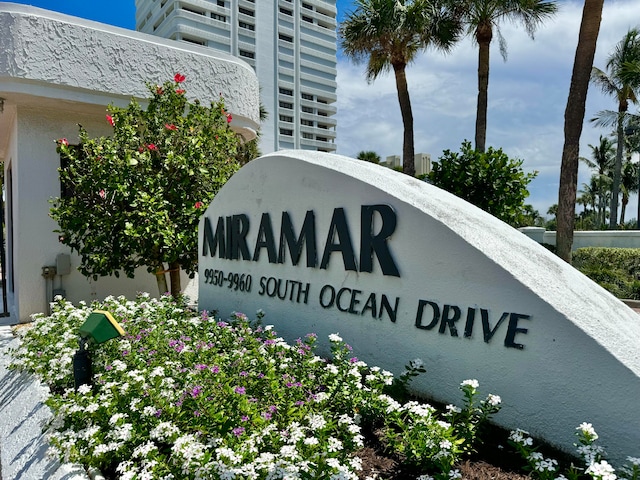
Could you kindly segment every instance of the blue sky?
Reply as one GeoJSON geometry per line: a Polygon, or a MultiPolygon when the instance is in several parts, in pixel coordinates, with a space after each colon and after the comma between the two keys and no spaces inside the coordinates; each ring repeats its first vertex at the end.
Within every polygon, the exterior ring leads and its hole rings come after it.
{"type": "MultiPolygon", "coordinates": [[[[564,110],[568,93],[583,4],[583,0],[562,0],[557,16],[538,30],[533,41],[518,24],[503,23],[500,28],[508,46],[508,59],[505,63],[499,55],[497,42],[493,42],[491,52],[487,145],[502,148],[511,157],[522,159],[525,171],[538,171],[538,176],[529,186],[529,202],[544,215],[557,198],[563,138],[564,110]]],[[[447,57],[431,51],[422,54],[406,71],[413,110],[416,152],[430,153],[435,161],[445,149],[458,151],[463,140],[474,138],[475,110],[477,91],[477,50],[469,38],[464,38],[447,57]]],[[[383,157],[402,153],[402,125],[393,74],[383,75],[370,85],[364,80],[364,67],[339,56],[338,63],[337,139],[338,153],[354,157],[361,150],[373,150],[383,157]]],[[[135,28],[135,0],[20,0],[16,2],[31,5],[127,28],[135,28]]],[[[604,69],[606,58],[628,29],[640,25],[640,0],[606,0],[594,65],[604,69]]],[[[588,120],[602,110],[617,108],[615,103],[592,86],[589,90],[580,154],[590,156],[589,144],[596,145],[600,134],[607,136],[609,131],[595,128],[588,120]]],[[[352,0],[337,0],[339,20],[352,7],[352,0]]],[[[591,173],[585,165],[580,166],[578,190],[588,181],[591,173]]],[[[636,217],[637,198],[634,194],[628,207],[627,220],[636,217]]],[[[632,106],[630,111],[637,113],[639,108],[632,106]]]]}

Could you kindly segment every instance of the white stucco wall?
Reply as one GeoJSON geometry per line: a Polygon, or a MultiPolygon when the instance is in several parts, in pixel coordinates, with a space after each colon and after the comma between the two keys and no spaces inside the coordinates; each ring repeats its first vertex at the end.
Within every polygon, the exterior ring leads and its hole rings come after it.
{"type": "MultiPolygon", "coordinates": [[[[611,230],[607,231],[574,231],[572,250],[588,247],[625,248],[640,248],[640,231],[634,230],[611,230]]],[[[523,233],[539,243],[544,243],[556,246],[556,231],[547,231],[542,227],[523,227],[518,229],[523,233]]]]}
{"type": "MultiPolygon", "coordinates": [[[[257,78],[249,66],[236,58],[209,50],[27,6],[0,2],[0,96],[4,101],[4,112],[0,113],[0,160],[4,162],[5,179],[10,168],[13,180],[11,211],[7,211],[8,233],[13,232],[13,238],[7,238],[7,253],[13,252],[13,258],[8,257],[8,274],[13,293],[10,297],[11,322],[28,320],[31,314],[47,310],[45,280],[40,273],[43,266],[54,265],[58,253],[69,253],[68,248],[59,243],[55,222],[48,217],[51,198],[60,195],[58,173],[59,161],[54,140],[67,137],[71,143],[77,140],[79,123],[94,137],[111,133],[105,120],[106,107],[110,102],[124,107],[134,97],[148,97],[147,82],[154,84],[173,79],[176,72],[186,75],[185,88],[189,97],[207,104],[222,95],[233,117],[232,126],[246,138],[252,138],[259,126],[259,103],[257,78]]],[[[86,280],[76,269],[80,260],[72,255],[72,274],[55,279],[54,288],[64,288],[71,301],[100,299],[110,294],[133,296],[140,290],[158,294],[155,278],[144,269],[133,279],[106,277],[95,282],[86,280]]]]}
{"type": "Polygon", "coordinates": [[[187,76],[186,86],[188,97],[207,102],[222,94],[229,110],[234,116],[233,126],[256,130],[259,122],[259,95],[257,78],[249,65],[233,56],[202,47],[161,39],[157,37],[24,5],[0,2],[0,79],[3,94],[9,92],[31,94],[48,98],[103,105],[113,102],[126,103],[131,97],[147,97],[146,82],[161,83],[172,78],[177,71],[187,76]]]}

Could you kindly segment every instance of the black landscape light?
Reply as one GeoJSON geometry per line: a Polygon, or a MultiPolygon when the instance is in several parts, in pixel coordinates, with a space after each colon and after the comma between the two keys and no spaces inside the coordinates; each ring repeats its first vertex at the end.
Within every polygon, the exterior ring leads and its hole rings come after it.
{"type": "Polygon", "coordinates": [[[79,329],[79,349],[74,355],[73,360],[74,380],[76,389],[82,385],[91,385],[92,365],[89,352],[86,348],[87,344],[101,344],[113,338],[124,335],[124,330],[109,312],[101,310],[96,310],[91,313],[87,319],[79,329]]]}

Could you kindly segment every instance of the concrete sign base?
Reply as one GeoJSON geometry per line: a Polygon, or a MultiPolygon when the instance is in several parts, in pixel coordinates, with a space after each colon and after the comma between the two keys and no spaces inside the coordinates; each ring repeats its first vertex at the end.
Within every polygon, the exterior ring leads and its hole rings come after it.
{"type": "Polygon", "coordinates": [[[483,392],[501,395],[504,407],[494,420],[507,428],[520,428],[572,452],[576,426],[591,421],[614,462],[640,453],[640,319],[630,308],[525,235],[459,198],[419,180],[380,166],[340,156],[315,152],[287,151],[267,155],[244,166],[221,190],[200,220],[199,307],[228,317],[235,310],[251,315],[260,308],[266,312],[266,320],[289,342],[312,331],[325,341],[330,333],[339,333],[361,359],[400,374],[409,360],[423,358],[428,371],[411,385],[419,392],[443,402],[460,402],[459,382],[476,377],[483,392]]]}

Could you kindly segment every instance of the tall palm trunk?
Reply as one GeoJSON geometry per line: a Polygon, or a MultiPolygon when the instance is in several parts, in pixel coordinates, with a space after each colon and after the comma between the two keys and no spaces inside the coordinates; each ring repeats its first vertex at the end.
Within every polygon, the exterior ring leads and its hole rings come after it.
{"type": "Polygon", "coordinates": [[[579,155],[579,145],[584,119],[586,99],[601,21],[601,17],[604,0],[585,0],[584,4],[579,36],[575,57],[570,87],[565,114],[564,134],[565,138],[562,156],[557,217],[557,254],[564,260],[570,263],[574,227],[579,155]]]}
{"type": "Polygon", "coordinates": [[[487,113],[488,107],[488,92],[490,59],[490,43],[492,39],[492,30],[491,25],[486,25],[478,26],[476,37],[479,47],[478,52],[478,88],[477,107],[475,137],[475,149],[480,152],[485,152],[486,146],[487,113]]]}
{"type": "Polygon", "coordinates": [[[623,192],[622,196],[620,221],[620,225],[624,225],[625,220],[626,208],[629,202],[629,197],[627,193],[623,192]]]}
{"type": "Polygon", "coordinates": [[[415,176],[414,151],[414,141],[413,118],[404,64],[393,64],[395,76],[398,96],[404,129],[403,148],[403,172],[408,175],[415,176]]]}
{"type": "Polygon", "coordinates": [[[618,111],[617,128],[617,144],[616,157],[613,180],[610,219],[610,229],[617,229],[618,225],[618,221],[617,214],[621,179],[622,161],[624,146],[624,116],[628,108],[628,104],[626,100],[620,102],[618,111]]]}

